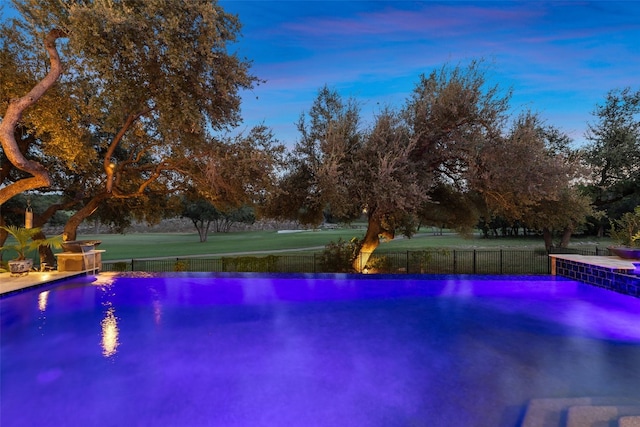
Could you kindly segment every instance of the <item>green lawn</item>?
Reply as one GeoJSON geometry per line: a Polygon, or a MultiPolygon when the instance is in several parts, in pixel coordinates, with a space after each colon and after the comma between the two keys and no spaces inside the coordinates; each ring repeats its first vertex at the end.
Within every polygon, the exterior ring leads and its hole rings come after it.
{"type": "MultiPolygon", "coordinates": [[[[354,237],[363,238],[364,229],[340,229],[336,230],[307,231],[295,233],[278,233],[274,231],[259,231],[210,234],[208,241],[200,244],[196,233],[154,233],[79,235],[77,240],[92,239],[103,241],[98,249],[106,250],[103,260],[112,260],[199,255],[210,255],[230,253],[263,251],[270,252],[299,253],[301,249],[317,248],[340,238],[348,240],[354,237]]],[[[411,239],[397,239],[391,242],[384,242],[376,252],[398,252],[440,248],[459,249],[515,248],[528,249],[544,249],[542,238],[518,238],[484,239],[480,237],[464,239],[450,232],[440,236],[429,233],[420,233],[411,239]]],[[[584,248],[597,246],[604,247],[612,243],[608,240],[598,240],[593,238],[588,240],[573,240],[571,246],[584,248]]],[[[317,252],[321,249],[310,249],[317,252]]]]}
{"type": "Polygon", "coordinates": [[[97,248],[106,250],[103,256],[104,260],[163,257],[218,254],[263,251],[286,251],[297,252],[301,249],[308,248],[321,247],[331,241],[336,241],[340,238],[349,239],[355,236],[362,237],[364,230],[342,229],[338,230],[306,231],[297,233],[278,233],[274,231],[258,231],[210,234],[207,242],[200,243],[197,233],[146,233],[119,235],[114,234],[86,235],[78,235],[78,240],[101,240],[102,244],[97,248]]]}

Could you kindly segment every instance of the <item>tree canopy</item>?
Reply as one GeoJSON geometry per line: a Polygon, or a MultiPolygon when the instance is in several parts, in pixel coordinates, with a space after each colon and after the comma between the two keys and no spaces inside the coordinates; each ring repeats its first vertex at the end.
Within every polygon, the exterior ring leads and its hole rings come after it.
{"type": "MultiPolygon", "coordinates": [[[[31,188],[58,196],[37,220],[45,221],[61,209],[74,209],[64,228],[66,239],[75,239],[78,225],[91,215],[122,229],[133,219],[155,222],[167,212],[180,211],[174,195],[186,194],[226,213],[245,207],[269,215],[291,218],[317,226],[327,215],[348,222],[365,214],[368,228],[353,266],[360,272],[379,243],[401,231],[410,236],[417,223],[444,225],[463,231],[496,218],[525,224],[543,234],[548,248],[552,233],[562,233],[561,246],[593,211],[591,202],[615,219],[640,204],[640,91],[629,88],[612,90],[594,112],[595,122],[589,125],[589,144],[584,153],[571,149],[568,135],[542,121],[535,112],[511,113],[511,92],[489,82],[482,60],[458,66],[446,65],[420,77],[401,108],[382,107],[368,123],[362,118],[360,103],[327,86],[320,88],[316,99],[297,121],[299,138],[283,165],[284,148],[264,124],[230,138],[227,132],[241,124],[240,92],[261,82],[250,73],[250,62],[229,51],[241,32],[238,18],[225,12],[216,1],[129,0],[109,1],[45,2],[37,0],[12,0],[21,18],[0,24],[0,141],[2,145],[0,204],[31,188]]],[[[206,217],[206,208],[192,215],[206,217]]]]}
{"type": "Polygon", "coordinates": [[[544,204],[579,199],[578,195],[570,191],[570,181],[575,175],[574,157],[567,154],[565,136],[555,129],[544,125],[534,113],[525,113],[512,119],[508,130],[510,92],[489,85],[480,62],[473,62],[467,66],[445,67],[420,77],[413,92],[402,109],[382,108],[368,128],[362,125],[358,103],[352,99],[344,100],[337,91],[322,87],[308,113],[303,113],[299,121],[300,138],[289,160],[289,167],[282,179],[283,194],[275,200],[280,213],[311,224],[320,222],[325,208],[338,218],[353,219],[364,213],[368,221],[367,231],[352,266],[357,271],[362,271],[382,238],[392,239],[399,229],[409,236],[420,218],[439,221],[461,229],[472,228],[481,216],[501,216],[512,221],[529,219],[542,229],[572,228],[587,214],[581,209],[569,223],[539,212],[544,204]]]}
{"type": "MultiPolygon", "coordinates": [[[[63,2],[43,2],[32,0],[14,0],[15,5],[22,16],[12,27],[4,27],[3,54],[13,59],[9,64],[16,72],[7,76],[7,82],[24,79],[35,83],[41,97],[57,84],[72,100],[60,105],[59,115],[89,137],[82,140],[80,149],[52,151],[58,157],[73,163],[71,156],[83,151],[88,162],[77,165],[83,187],[76,190],[76,196],[82,205],[65,229],[68,238],[74,238],[77,225],[108,199],[145,197],[153,193],[170,192],[184,177],[192,156],[207,151],[212,133],[237,125],[240,121],[240,89],[250,88],[259,81],[249,71],[249,62],[228,51],[229,44],[236,40],[241,26],[236,17],[227,13],[215,2],[207,0],[176,2],[164,0],[107,2],[103,1],[63,2]],[[30,57],[36,57],[46,49],[51,65],[48,71],[25,67],[30,57]],[[57,40],[64,40],[60,47],[61,55],[55,45],[57,40]],[[22,38],[30,39],[32,43],[23,43],[22,38]],[[83,120],[70,120],[78,115],[83,120]],[[40,41],[45,36],[45,47],[40,41]]],[[[19,124],[37,137],[36,128],[28,125],[40,121],[45,131],[55,129],[55,122],[41,118],[59,105],[44,98],[37,98],[31,92],[19,98],[14,94],[3,98],[2,146],[11,163],[31,174],[32,178],[20,179],[0,190],[0,203],[26,189],[51,185],[51,178],[41,163],[19,158],[20,150],[14,134],[19,124]],[[27,109],[38,101],[41,109],[27,109]],[[22,115],[34,117],[21,122],[22,115]],[[28,106],[21,98],[32,101],[28,106]]],[[[52,145],[60,146],[64,142],[51,137],[52,145]]],[[[44,146],[44,140],[36,137],[33,144],[44,146]]]]}
{"type": "Polygon", "coordinates": [[[255,215],[253,209],[248,206],[244,206],[226,211],[220,211],[210,202],[205,199],[200,198],[192,200],[184,197],[183,204],[182,217],[187,218],[191,220],[198,233],[200,242],[206,242],[212,225],[217,233],[221,232],[225,233],[230,231],[231,227],[234,223],[253,223],[255,220],[255,215]]]}
{"type": "Polygon", "coordinates": [[[585,188],[597,207],[607,212],[612,219],[619,218],[623,213],[633,211],[634,207],[640,204],[640,89],[627,88],[609,91],[603,104],[597,105],[594,111],[595,122],[589,124],[587,136],[589,142],[585,158],[591,172],[591,177],[585,188]]]}

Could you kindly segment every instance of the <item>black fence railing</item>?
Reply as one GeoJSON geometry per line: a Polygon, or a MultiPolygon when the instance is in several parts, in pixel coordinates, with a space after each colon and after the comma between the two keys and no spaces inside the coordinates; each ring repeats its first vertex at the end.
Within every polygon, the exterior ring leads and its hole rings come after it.
{"type": "MultiPolygon", "coordinates": [[[[585,250],[569,249],[555,249],[550,252],[543,250],[489,249],[464,250],[458,249],[449,249],[397,252],[374,252],[368,260],[364,270],[373,273],[439,274],[482,274],[489,275],[512,274],[537,275],[550,274],[551,269],[549,253],[556,253],[588,255],[609,255],[609,250],[599,248],[590,248],[585,250]]],[[[285,273],[326,273],[339,272],[334,263],[328,264],[319,253],[308,255],[278,255],[223,257],[196,257],[149,259],[133,259],[129,261],[102,261],[102,271],[186,272],[262,272],[285,273]]]]}

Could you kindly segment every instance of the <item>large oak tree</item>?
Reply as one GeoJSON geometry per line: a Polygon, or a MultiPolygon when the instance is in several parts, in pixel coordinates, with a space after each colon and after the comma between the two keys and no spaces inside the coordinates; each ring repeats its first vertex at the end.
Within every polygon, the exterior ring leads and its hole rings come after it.
{"type": "Polygon", "coordinates": [[[595,121],[589,124],[587,135],[588,144],[585,159],[591,171],[590,179],[585,188],[586,192],[591,196],[595,205],[607,213],[610,219],[618,219],[623,213],[632,211],[640,202],[640,89],[625,88],[608,91],[603,103],[596,106],[594,111],[595,121]]]}
{"type": "MultiPolygon", "coordinates": [[[[282,180],[283,194],[275,201],[282,215],[289,214],[302,222],[318,224],[325,209],[340,218],[354,218],[365,212],[367,217],[367,230],[353,264],[354,271],[363,271],[371,254],[383,239],[392,239],[400,228],[411,235],[411,226],[418,218],[438,220],[466,230],[476,222],[481,213],[489,216],[500,215],[513,221],[521,220],[544,203],[562,200],[571,177],[571,167],[548,147],[536,115],[525,114],[515,119],[511,129],[507,128],[510,93],[489,84],[480,62],[473,62],[467,66],[444,67],[421,77],[403,110],[382,109],[369,127],[362,126],[357,102],[344,99],[335,91],[323,87],[308,113],[303,113],[299,122],[300,138],[289,162],[289,168],[282,180]]],[[[558,226],[548,215],[545,226],[558,226]]]]}
{"type": "MultiPolygon", "coordinates": [[[[73,98],[76,107],[89,121],[84,126],[91,134],[90,148],[83,148],[94,153],[92,166],[78,171],[83,183],[81,194],[82,206],[65,226],[66,238],[74,239],[78,225],[107,200],[147,197],[172,191],[179,181],[186,179],[183,174],[193,156],[207,151],[211,134],[239,123],[240,89],[252,87],[257,81],[249,72],[249,62],[227,51],[239,33],[240,25],[236,17],[228,14],[214,1],[197,0],[186,2],[177,2],[165,0],[123,1],[42,2],[33,0],[15,0],[15,5],[24,18],[20,21],[36,38],[53,33],[57,38],[64,37],[65,58],[59,58],[48,40],[49,57],[57,59],[59,71],[52,77],[59,77],[63,66],[69,80],[59,79],[60,86],[82,81],[82,92],[73,98]]],[[[3,150],[12,150],[16,143],[3,134],[3,150]]],[[[41,180],[38,185],[49,185],[51,180],[41,180]]],[[[4,121],[7,127],[16,122],[4,121]]],[[[48,104],[43,109],[56,107],[48,104]]],[[[8,108],[3,117],[12,111],[8,108]]],[[[4,197],[11,197],[7,190],[4,197]]]]}
{"type": "Polygon", "coordinates": [[[566,246],[573,231],[585,222],[586,216],[592,213],[588,199],[579,194],[575,181],[579,176],[579,153],[570,148],[570,139],[552,126],[545,125],[537,115],[527,111],[515,118],[509,131],[502,137],[494,138],[481,148],[478,157],[478,173],[474,174],[471,185],[479,191],[485,201],[487,210],[491,216],[504,219],[511,223],[521,223],[532,229],[542,233],[547,249],[551,248],[554,231],[562,234],[560,246],[566,246]]]}

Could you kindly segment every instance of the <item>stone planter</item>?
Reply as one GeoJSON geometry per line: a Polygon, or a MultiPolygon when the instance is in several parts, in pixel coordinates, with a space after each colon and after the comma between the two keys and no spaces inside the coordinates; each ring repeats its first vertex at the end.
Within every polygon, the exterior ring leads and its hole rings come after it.
{"type": "Polygon", "coordinates": [[[621,258],[626,259],[636,260],[640,260],[640,248],[620,247],[608,247],[609,251],[615,255],[621,258]]]}
{"type": "Polygon", "coordinates": [[[33,259],[26,259],[24,260],[13,260],[8,262],[10,273],[13,276],[27,275],[33,266],[33,259]]]}

